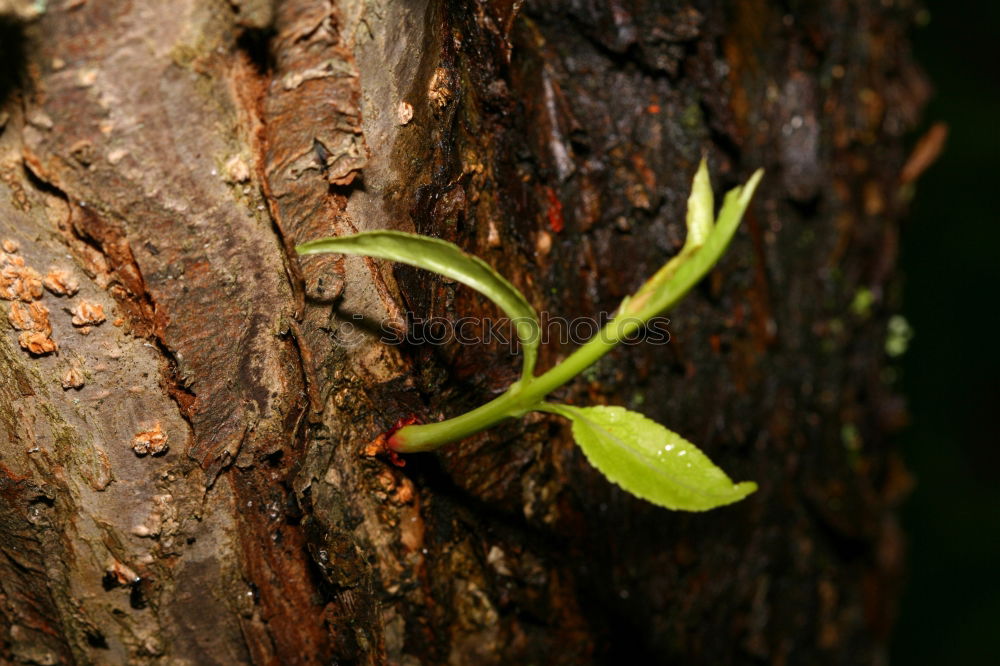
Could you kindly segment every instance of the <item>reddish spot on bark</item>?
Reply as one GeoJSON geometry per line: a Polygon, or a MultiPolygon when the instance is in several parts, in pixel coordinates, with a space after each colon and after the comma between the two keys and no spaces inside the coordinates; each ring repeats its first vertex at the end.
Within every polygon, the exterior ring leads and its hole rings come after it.
{"type": "MultiPolygon", "coordinates": [[[[4,477],[1,482],[5,483],[9,482],[18,483],[22,482],[30,478],[27,476],[22,476],[17,474],[12,470],[1,463],[0,464],[0,477],[4,477]]],[[[0,486],[1,489],[4,486],[0,486]]]]}
{"type": "Polygon", "coordinates": [[[651,104],[647,106],[646,111],[650,114],[657,114],[661,112],[661,107],[657,104],[651,104]]]}
{"type": "Polygon", "coordinates": [[[389,430],[381,434],[365,448],[364,453],[367,456],[377,456],[385,454],[393,465],[400,467],[405,466],[405,461],[400,456],[398,452],[401,445],[395,438],[395,434],[404,427],[409,425],[422,423],[418,416],[411,415],[398,419],[389,430]]]}
{"type": "Polygon", "coordinates": [[[562,212],[562,205],[555,191],[550,187],[546,187],[545,191],[548,202],[547,216],[549,225],[552,231],[558,233],[564,229],[564,220],[562,212]]]}
{"type": "Polygon", "coordinates": [[[398,452],[401,444],[395,438],[395,434],[404,427],[422,422],[416,415],[411,414],[396,421],[390,430],[385,435],[385,440],[388,444],[388,448],[387,452],[391,463],[398,467],[403,467],[406,463],[400,456],[398,452]]]}
{"type": "Polygon", "coordinates": [[[388,434],[390,437],[402,428],[407,426],[421,423],[420,419],[416,415],[412,414],[405,417],[398,419],[390,430],[388,434]]]}

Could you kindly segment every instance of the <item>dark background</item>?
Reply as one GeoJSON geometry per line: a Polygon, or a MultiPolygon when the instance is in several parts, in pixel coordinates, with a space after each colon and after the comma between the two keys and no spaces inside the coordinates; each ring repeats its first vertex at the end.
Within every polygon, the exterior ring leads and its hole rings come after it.
{"type": "Polygon", "coordinates": [[[925,114],[926,124],[939,120],[947,122],[951,132],[944,155],[920,179],[912,214],[902,233],[902,266],[905,277],[904,312],[916,333],[901,364],[902,387],[908,398],[912,424],[901,436],[903,455],[918,484],[902,512],[909,543],[909,574],[893,642],[892,664],[1000,664],[1000,594],[996,583],[1000,557],[1000,451],[998,447],[1000,354],[995,340],[1000,230],[997,208],[1000,198],[1000,66],[999,40],[1000,3],[964,3],[939,1],[925,2],[931,22],[912,32],[917,55],[937,91],[925,114]]]}

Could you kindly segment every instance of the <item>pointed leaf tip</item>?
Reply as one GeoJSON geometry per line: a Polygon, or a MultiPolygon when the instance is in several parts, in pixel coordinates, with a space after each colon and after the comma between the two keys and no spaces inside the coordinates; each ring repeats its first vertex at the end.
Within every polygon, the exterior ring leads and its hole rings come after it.
{"type": "Polygon", "coordinates": [[[707,164],[707,160],[703,157],[693,179],[691,192],[688,199],[686,219],[687,235],[685,243],[685,249],[698,247],[702,245],[711,232],[714,226],[714,196],[710,180],[707,164]]]}
{"type": "Polygon", "coordinates": [[[734,188],[725,195],[722,208],[714,224],[706,223],[705,214],[711,217],[713,208],[713,197],[706,164],[703,160],[695,177],[689,201],[688,218],[688,237],[682,250],[662,267],[628,299],[621,305],[620,312],[644,322],[674,306],[717,262],[728,246],[763,175],[762,169],[755,172],[745,185],[734,188]]]}
{"type": "Polygon", "coordinates": [[[735,483],[701,451],[696,446],[670,430],[640,414],[618,407],[601,406],[581,408],[564,405],[546,405],[545,409],[571,419],[574,438],[590,462],[610,480],[629,492],[656,505],[675,510],[704,511],[741,500],[756,490],[758,486],[752,482],[735,483]]]}

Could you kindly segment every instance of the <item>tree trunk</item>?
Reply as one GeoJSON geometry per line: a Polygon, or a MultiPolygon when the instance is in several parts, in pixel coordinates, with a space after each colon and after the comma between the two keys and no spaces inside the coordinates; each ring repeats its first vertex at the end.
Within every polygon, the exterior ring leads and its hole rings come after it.
{"type": "MultiPolygon", "coordinates": [[[[39,4],[11,0],[0,28],[0,236],[3,246],[0,390],[0,662],[46,664],[498,664],[519,663],[882,664],[902,560],[894,510],[907,478],[885,434],[903,418],[883,345],[893,297],[896,235],[914,170],[904,172],[903,135],[914,127],[927,88],[908,55],[909,3],[857,2],[738,2],[522,0],[178,0],[170,2],[71,0],[39,4]],[[671,343],[619,349],[556,396],[569,402],[621,404],[650,415],[702,446],[733,478],[757,480],[761,490],[739,504],[703,514],[671,513],[633,498],[591,469],[557,416],[530,416],[397,466],[365,451],[400,418],[440,419],[484,402],[517,378],[519,361],[504,344],[384,344],[377,330],[423,319],[498,316],[479,295],[425,273],[377,261],[326,256],[299,262],[291,247],[305,240],[387,227],[456,241],[510,278],[540,311],[571,319],[606,313],[680,248],[689,181],[701,155],[707,153],[718,188],[734,186],[761,165],[767,177],[734,244],[710,278],[671,314],[671,343]]],[[[549,367],[574,347],[554,339],[543,347],[540,367],[549,367]]]]}

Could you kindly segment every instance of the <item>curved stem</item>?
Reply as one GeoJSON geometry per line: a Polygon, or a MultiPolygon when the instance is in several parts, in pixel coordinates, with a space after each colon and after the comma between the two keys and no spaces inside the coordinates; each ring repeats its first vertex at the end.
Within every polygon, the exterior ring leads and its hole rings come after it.
{"type": "MultiPolygon", "coordinates": [[[[481,431],[506,418],[518,417],[535,408],[548,394],[570,381],[637,330],[656,314],[623,316],[621,312],[629,312],[634,302],[627,298],[619,308],[619,314],[605,325],[595,336],[563,361],[538,377],[524,377],[495,399],[467,413],[438,423],[406,426],[395,433],[389,440],[389,446],[400,452],[416,452],[433,450],[445,444],[459,440],[481,431]]],[[[699,270],[677,270],[671,280],[673,289],[670,298],[658,312],[663,312],[677,303],[711,268],[714,262],[699,266],[699,270]]]]}
{"type": "Polygon", "coordinates": [[[491,401],[467,413],[438,423],[407,426],[399,430],[390,438],[389,445],[398,452],[416,452],[432,450],[451,442],[459,440],[485,429],[505,418],[518,417],[538,406],[545,396],[571,380],[617,345],[623,334],[628,335],[624,326],[612,320],[596,335],[562,362],[540,376],[522,380],[514,384],[503,394],[491,401]]]}
{"type": "Polygon", "coordinates": [[[707,176],[707,168],[703,159],[695,185],[696,189],[691,201],[701,209],[688,216],[689,239],[682,251],[662,268],[633,295],[623,301],[615,317],[592,338],[562,362],[538,377],[531,376],[535,358],[526,356],[521,379],[499,397],[465,414],[438,423],[403,427],[390,438],[389,445],[400,453],[432,450],[485,429],[504,418],[517,417],[538,407],[546,395],[574,378],[654,317],[670,309],[693,288],[715,264],[728,245],[762,175],[762,169],[755,172],[745,186],[736,188],[727,193],[724,203],[714,227],[705,220],[711,209],[711,191],[707,176]]]}

